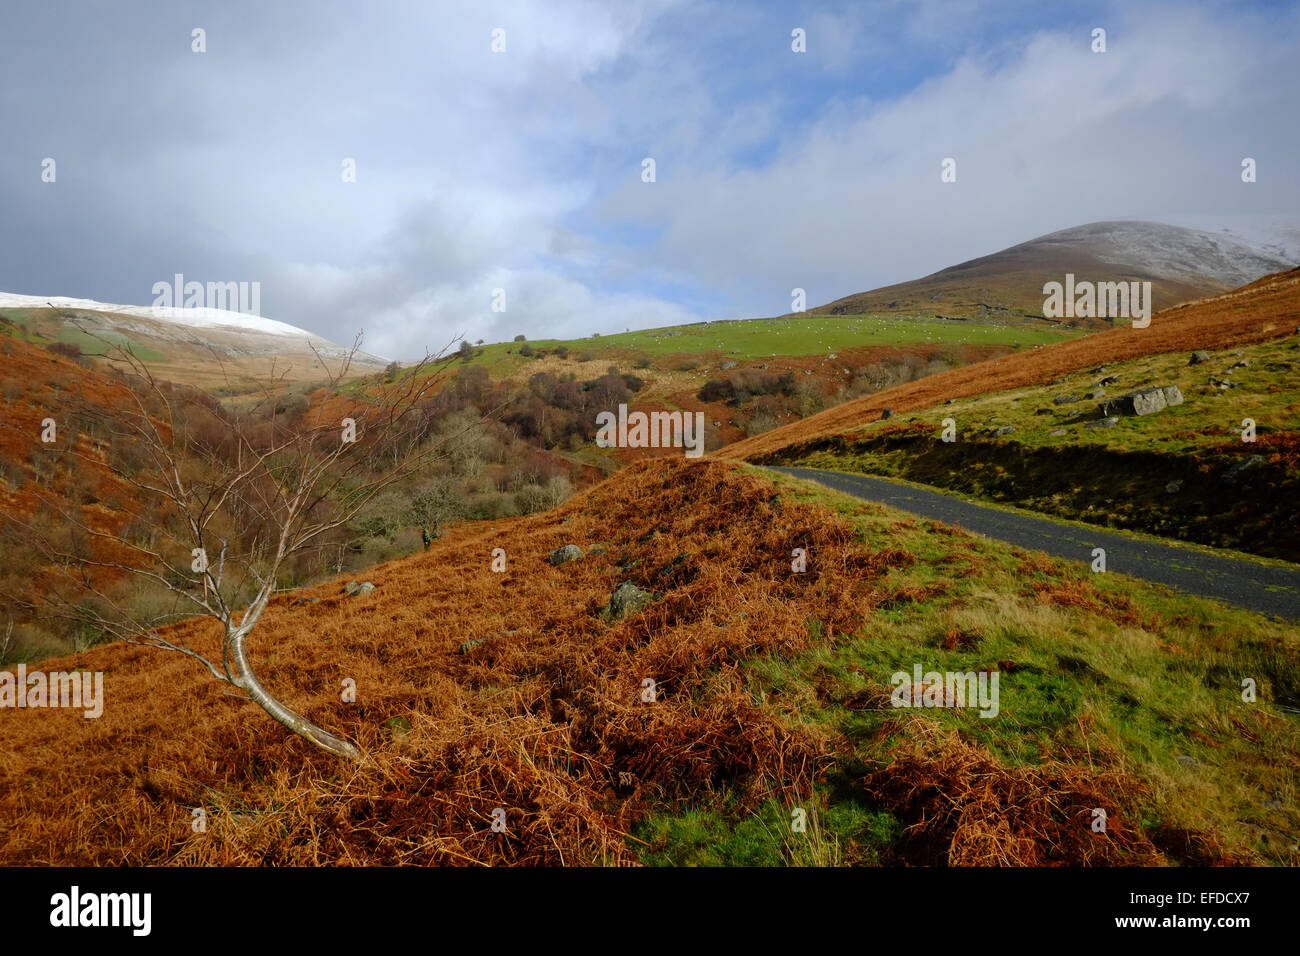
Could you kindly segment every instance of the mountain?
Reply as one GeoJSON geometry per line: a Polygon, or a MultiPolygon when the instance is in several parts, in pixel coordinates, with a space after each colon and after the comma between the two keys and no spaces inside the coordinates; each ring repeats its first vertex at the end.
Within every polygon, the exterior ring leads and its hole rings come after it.
{"type": "MultiPolygon", "coordinates": [[[[39,343],[65,342],[77,346],[87,356],[101,356],[113,345],[129,346],[161,377],[204,387],[239,386],[246,378],[265,379],[274,371],[288,382],[318,381],[323,378],[320,358],[337,370],[350,349],[287,323],[223,309],[117,305],[82,299],[0,293],[0,314],[31,341],[39,343]]],[[[368,374],[388,364],[385,358],[358,351],[352,358],[353,374],[368,374]]]]}
{"type": "MultiPolygon", "coordinates": [[[[1280,243],[1247,240],[1239,235],[1143,221],[1105,221],[1083,225],[1048,234],[988,255],[961,263],[919,279],[845,297],[809,311],[837,315],[883,312],[915,313],[979,319],[1043,318],[1043,285],[1072,273],[1081,281],[1151,281],[1154,308],[1158,310],[1230,290],[1268,274],[1295,267],[1294,248],[1280,243]]],[[[1091,324],[1105,328],[1107,320],[1092,320],[1091,324]]]]}

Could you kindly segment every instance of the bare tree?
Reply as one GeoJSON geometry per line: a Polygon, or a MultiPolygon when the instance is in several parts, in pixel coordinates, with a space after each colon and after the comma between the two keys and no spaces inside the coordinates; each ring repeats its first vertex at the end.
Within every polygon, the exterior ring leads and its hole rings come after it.
{"type": "Polygon", "coordinates": [[[334,371],[320,355],[328,395],[322,403],[293,415],[277,412],[277,398],[286,381],[274,371],[253,395],[222,403],[201,392],[159,381],[129,348],[114,347],[109,357],[115,370],[113,399],[101,422],[102,443],[129,446],[136,460],[129,466],[95,449],[62,449],[87,468],[105,468],[130,491],[135,524],[148,528],[147,535],[116,535],[87,523],[78,509],[60,508],[60,534],[10,516],[51,569],[34,602],[121,640],[183,654],[200,662],[214,678],[239,689],[282,725],[330,753],[356,760],[362,756],[356,745],[320,727],[277,700],[257,678],[248,657],[247,642],[277,590],[281,573],[295,556],[339,547],[330,534],[345,526],[381,491],[415,476],[443,454],[442,441],[431,438],[424,404],[440,383],[448,350],[426,357],[395,380],[385,374],[345,384],[361,336],[334,371]],[[163,630],[165,625],[190,616],[210,616],[222,625],[221,657],[217,661],[163,630]],[[167,608],[144,610],[112,584],[127,579],[144,583],[152,594],[166,598],[167,608]]]}

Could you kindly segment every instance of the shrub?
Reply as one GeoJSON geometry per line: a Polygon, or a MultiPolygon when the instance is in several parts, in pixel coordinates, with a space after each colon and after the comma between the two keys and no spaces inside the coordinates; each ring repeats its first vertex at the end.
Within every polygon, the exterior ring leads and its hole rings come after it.
{"type": "Polygon", "coordinates": [[[62,342],[53,342],[46,346],[47,351],[71,360],[80,364],[85,364],[83,360],[83,354],[80,348],[72,343],[62,342]]]}

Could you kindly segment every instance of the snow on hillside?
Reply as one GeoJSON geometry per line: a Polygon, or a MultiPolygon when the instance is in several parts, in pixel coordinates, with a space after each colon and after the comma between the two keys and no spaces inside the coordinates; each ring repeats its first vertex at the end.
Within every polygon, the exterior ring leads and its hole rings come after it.
{"type": "Polygon", "coordinates": [[[1160,278],[1193,280],[1213,279],[1232,289],[1268,274],[1293,268],[1297,263],[1283,248],[1259,244],[1224,230],[1215,232],[1147,221],[1108,221],[1088,224],[1054,233],[1026,244],[1076,244],[1092,252],[1104,261],[1130,269],[1138,269],[1160,278]]]}
{"type": "Polygon", "coordinates": [[[276,335],[290,335],[315,339],[320,338],[301,328],[263,317],[213,308],[187,308],[119,305],[78,298],[32,296],[0,292],[0,308],[35,308],[51,306],[56,308],[103,312],[143,317],[196,328],[229,327],[276,335]]]}

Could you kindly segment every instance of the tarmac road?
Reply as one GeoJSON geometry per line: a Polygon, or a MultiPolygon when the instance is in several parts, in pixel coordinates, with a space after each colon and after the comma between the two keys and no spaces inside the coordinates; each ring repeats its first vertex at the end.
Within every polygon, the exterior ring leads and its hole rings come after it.
{"type": "Polygon", "coordinates": [[[884,504],[992,538],[1091,565],[1093,548],[1105,548],[1107,572],[1122,573],[1205,597],[1214,598],[1267,615],[1300,621],[1300,567],[1279,567],[1173,545],[1146,542],[1100,529],[1082,528],[1041,517],[1023,515],[973,503],[943,493],[872,476],[807,468],[769,466],[772,470],[817,482],[838,491],[884,504]]]}

